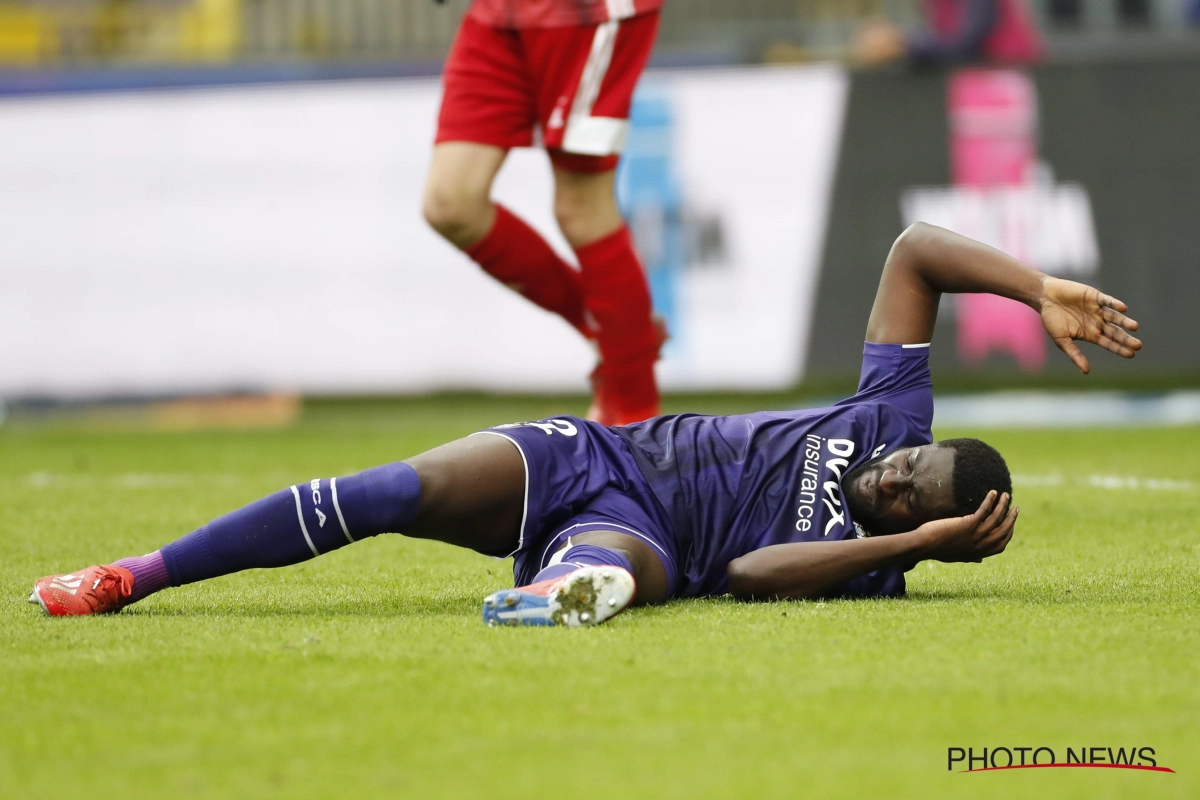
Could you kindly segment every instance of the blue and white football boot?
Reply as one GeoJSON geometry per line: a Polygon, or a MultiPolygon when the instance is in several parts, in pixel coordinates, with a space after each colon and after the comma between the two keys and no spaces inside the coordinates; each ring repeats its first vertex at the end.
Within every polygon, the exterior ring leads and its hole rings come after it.
{"type": "Polygon", "coordinates": [[[624,610],[632,602],[636,587],[633,576],[624,568],[601,565],[582,567],[568,574],[527,586],[495,592],[484,599],[482,611],[483,621],[490,626],[557,625],[569,627],[592,626],[603,622],[624,610]]]}

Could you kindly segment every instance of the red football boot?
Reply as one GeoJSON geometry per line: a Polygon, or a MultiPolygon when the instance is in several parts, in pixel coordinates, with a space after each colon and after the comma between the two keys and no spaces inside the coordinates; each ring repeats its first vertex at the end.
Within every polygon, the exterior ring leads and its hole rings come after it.
{"type": "Polygon", "coordinates": [[[601,361],[590,376],[594,393],[593,402],[587,413],[587,419],[609,426],[622,426],[658,416],[661,412],[660,400],[653,366],[660,356],[661,348],[669,337],[664,318],[656,314],[652,317],[657,336],[657,346],[652,359],[621,365],[611,365],[601,361]]]}
{"type": "Polygon", "coordinates": [[[132,591],[134,577],[130,571],[119,567],[98,565],[71,574],[48,576],[37,581],[28,601],[38,604],[48,616],[76,616],[116,612],[126,605],[132,591]]]}

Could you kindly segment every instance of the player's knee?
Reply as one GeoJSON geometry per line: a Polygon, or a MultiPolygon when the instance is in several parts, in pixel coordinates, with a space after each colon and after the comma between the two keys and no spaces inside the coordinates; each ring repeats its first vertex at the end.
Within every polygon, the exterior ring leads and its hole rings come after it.
{"type": "Polygon", "coordinates": [[[595,185],[565,186],[560,183],[556,188],[554,211],[557,223],[568,243],[575,247],[583,246],[599,239],[620,227],[623,223],[614,195],[608,185],[595,185]]]}
{"type": "Polygon", "coordinates": [[[736,598],[742,600],[752,599],[754,595],[755,578],[744,559],[734,559],[727,566],[727,575],[729,592],[736,598]]]}
{"type": "Polygon", "coordinates": [[[486,234],[486,230],[479,230],[486,225],[488,206],[487,196],[479,197],[448,187],[431,183],[426,189],[423,201],[423,215],[430,226],[443,237],[460,246],[468,244],[486,234]]]}
{"type": "Polygon", "coordinates": [[[614,205],[610,211],[605,204],[590,203],[576,198],[556,198],[555,207],[555,215],[557,223],[565,239],[574,247],[579,247],[597,240],[618,227],[622,223],[614,205]]]}
{"type": "Polygon", "coordinates": [[[577,245],[581,237],[586,234],[586,219],[577,208],[568,203],[561,200],[556,200],[554,208],[555,217],[560,230],[571,245],[577,245]]]}

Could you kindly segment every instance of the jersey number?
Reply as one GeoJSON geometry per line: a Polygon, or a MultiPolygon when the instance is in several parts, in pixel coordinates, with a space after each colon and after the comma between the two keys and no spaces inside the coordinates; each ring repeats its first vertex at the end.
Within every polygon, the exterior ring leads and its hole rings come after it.
{"type": "Polygon", "coordinates": [[[531,422],[513,423],[504,425],[496,426],[497,429],[521,427],[534,427],[543,431],[548,435],[559,433],[569,437],[573,437],[577,435],[578,431],[577,427],[569,421],[561,419],[553,419],[540,422],[531,422]]]}

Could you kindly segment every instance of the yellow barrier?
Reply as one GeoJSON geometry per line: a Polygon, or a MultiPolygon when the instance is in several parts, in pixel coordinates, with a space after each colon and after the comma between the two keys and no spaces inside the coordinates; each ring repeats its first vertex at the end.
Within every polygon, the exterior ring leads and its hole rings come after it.
{"type": "Polygon", "coordinates": [[[240,38],[240,27],[241,17],[240,0],[200,0],[183,14],[180,23],[179,50],[185,59],[212,61],[230,60],[237,54],[240,38]]]}
{"type": "Polygon", "coordinates": [[[25,6],[0,2],[0,67],[54,65],[71,62],[116,61],[139,63],[229,62],[238,55],[242,30],[242,0],[196,0],[176,7],[148,6],[129,0],[106,0],[88,6],[25,6]]]}
{"type": "Polygon", "coordinates": [[[0,5],[0,65],[33,65],[43,60],[47,51],[52,49],[53,27],[45,24],[48,14],[27,8],[5,5],[0,5]]]}

